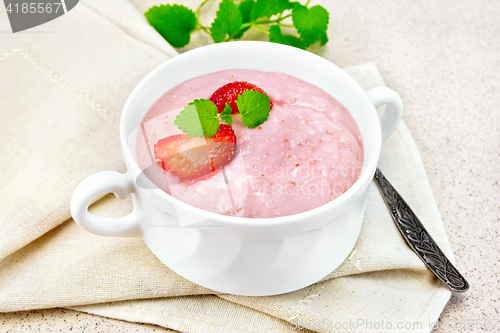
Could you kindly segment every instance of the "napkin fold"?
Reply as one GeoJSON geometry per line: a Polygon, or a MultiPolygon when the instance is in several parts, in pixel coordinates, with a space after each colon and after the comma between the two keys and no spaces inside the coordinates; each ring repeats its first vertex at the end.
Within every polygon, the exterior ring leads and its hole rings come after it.
{"type": "MultiPolygon", "coordinates": [[[[177,53],[145,21],[143,17],[127,0],[114,0],[105,3],[89,0],[79,4],[67,14],[42,26],[45,33],[3,34],[0,46],[0,89],[3,120],[0,124],[0,199],[3,204],[0,213],[0,311],[5,312],[57,307],[64,307],[124,320],[151,323],[184,332],[296,332],[299,326],[318,332],[370,331],[370,326],[390,323],[394,331],[411,323],[413,332],[429,332],[451,295],[408,247],[395,225],[375,185],[370,188],[361,235],[349,258],[337,269],[320,282],[295,292],[277,296],[247,297],[216,293],[187,281],[164,266],[139,239],[99,237],[85,232],[70,218],[69,203],[72,192],[85,177],[103,170],[125,171],[119,140],[118,123],[121,109],[132,89],[146,74],[177,53]]],[[[411,206],[447,256],[453,256],[417,147],[403,122],[383,147],[379,167],[411,206]]],[[[114,217],[126,215],[132,209],[130,200],[120,201],[110,194],[92,206],[91,211],[98,215],[114,217]]],[[[345,68],[365,89],[385,84],[374,63],[345,68]]],[[[0,11],[0,30],[8,30],[7,15],[0,11]]],[[[189,1],[188,7],[196,8],[199,1],[189,1]]]]}

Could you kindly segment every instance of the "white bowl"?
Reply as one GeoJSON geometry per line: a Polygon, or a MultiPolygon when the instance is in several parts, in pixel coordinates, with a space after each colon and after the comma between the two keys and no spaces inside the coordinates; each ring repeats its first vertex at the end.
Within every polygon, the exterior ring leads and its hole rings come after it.
{"type": "Polygon", "coordinates": [[[230,42],[202,47],[179,55],[156,68],[139,83],[127,100],[121,117],[120,137],[128,172],[124,175],[109,170],[90,176],[79,185],[72,196],[71,210],[74,220],[85,230],[100,235],[142,237],[149,248],[165,265],[188,280],[216,291],[242,295],[270,295],[284,293],[299,289],[316,282],[330,273],[344,261],[355,245],[361,228],[367,192],[377,166],[382,142],[394,131],[402,116],[402,104],[398,94],[386,87],[378,87],[366,92],[345,72],[330,62],[312,53],[284,45],[261,42],[230,42]],[[220,215],[199,209],[177,200],[155,186],[138,186],[136,180],[141,174],[135,155],[135,132],[145,114],[155,101],[167,91],[182,82],[198,76],[227,69],[250,69],[285,73],[313,84],[330,94],[348,109],[360,129],[364,151],[364,164],[360,177],[355,184],[338,198],[318,208],[299,214],[275,218],[244,218],[220,215]],[[94,198],[101,194],[111,192],[123,199],[132,194],[135,210],[125,217],[115,219],[98,217],[89,213],[87,209],[94,198]],[[375,107],[388,104],[384,115],[380,121],[375,107]],[[199,221],[192,225],[181,227],[179,218],[199,221]]]}

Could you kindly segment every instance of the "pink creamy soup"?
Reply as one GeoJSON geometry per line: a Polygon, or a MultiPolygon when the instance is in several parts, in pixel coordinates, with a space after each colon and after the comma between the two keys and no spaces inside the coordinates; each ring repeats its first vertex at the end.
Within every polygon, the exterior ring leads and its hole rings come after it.
{"type": "Polygon", "coordinates": [[[143,119],[136,140],[136,156],[139,165],[143,171],[148,167],[168,184],[166,192],[184,202],[207,211],[227,215],[256,218],[267,218],[291,215],[314,209],[335,199],[352,186],[359,177],[363,163],[363,150],[360,132],[354,120],[346,109],[336,100],[318,87],[286,74],[251,70],[227,70],[201,76],[187,81],[175,87],[166,93],[152,106],[143,119]],[[249,129],[243,125],[240,118],[234,117],[233,125],[240,153],[223,170],[201,178],[184,182],[180,182],[163,170],[152,160],[147,147],[153,151],[154,143],[167,136],[182,133],[172,122],[183,107],[195,99],[208,99],[217,88],[235,80],[250,82],[262,88],[272,100],[273,106],[268,119],[259,128],[249,129]]]}

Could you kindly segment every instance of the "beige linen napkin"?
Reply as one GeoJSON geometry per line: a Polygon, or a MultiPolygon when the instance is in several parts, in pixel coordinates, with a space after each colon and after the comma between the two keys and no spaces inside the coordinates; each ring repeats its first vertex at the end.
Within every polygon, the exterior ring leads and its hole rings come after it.
{"type": "MultiPolygon", "coordinates": [[[[370,331],[368,326],[389,322],[393,325],[410,323],[414,332],[430,332],[429,322],[437,319],[450,295],[408,247],[396,228],[375,186],[371,186],[361,236],[347,261],[321,282],[295,292],[271,297],[245,297],[214,293],[176,275],[155,258],[140,239],[98,237],[81,230],[69,217],[69,199],[76,185],[87,176],[102,170],[125,171],[119,143],[117,123],[122,106],[133,87],[151,70],[176,53],[146,23],[127,1],[113,0],[114,5],[123,4],[123,12],[110,12],[111,7],[92,0],[81,3],[67,14],[43,26],[44,30],[54,33],[2,35],[0,46],[0,94],[2,102],[0,182],[0,199],[3,204],[0,213],[0,312],[56,307],[65,307],[125,320],[153,323],[185,332],[296,332],[294,324],[308,326],[317,332],[370,331]]],[[[409,203],[446,254],[452,254],[417,148],[404,122],[383,147],[379,167],[409,203]]],[[[121,216],[130,211],[132,203],[107,196],[90,208],[94,213],[105,216],[121,216]]],[[[345,69],[366,89],[384,83],[375,65],[368,64],[345,69]]],[[[6,15],[0,11],[0,30],[8,30],[6,15]]]]}

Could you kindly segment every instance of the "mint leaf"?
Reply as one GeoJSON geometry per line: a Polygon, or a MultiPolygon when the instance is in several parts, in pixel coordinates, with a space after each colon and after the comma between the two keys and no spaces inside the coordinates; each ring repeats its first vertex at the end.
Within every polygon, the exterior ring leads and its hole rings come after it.
{"type": "Polygon", "coordinates": [[[242,14],[239,9],[237,5],[231,0],[222,0],[219,6],[219,10],[217,11],[215,20],[214,20],[210,29],[211,34],[212,38],[215,43],[223,42],[227,37],[232,38],[237,35],[243,22],[242,14]]]}
{"type": "Polygon", "coordinates": [[[293,23],[300,35],[306,47],[318,41],[323,45],[329,40],[326,33],[329,19],[329,14],[327,10],[321,6],[318,5],[308,8],[302,5],[296,4],[293,9],[292,14],[293,23]]]}
{"type": "Polygon", "coordinates": [[[175,118],[174,123],[180,130],[189,135],[197,137],[204,137],[202,136],[212,137],[218,132],[220,124],[217,115],[217,108],[214,103],[208,100],[202,99],[196,100],[195,98],[194,102],[188,104],[175,118]]]}
{"type": "MultiPolygon", "coordinates": [[[[251,21],[251,12],[254,5],[255,4],[254,0],[245,0],[240,3],[238,7],[242,15],[242,22],[243,24],[248,23],[251,21]]],[[[240,30],[237,34],[232,37],[236,39],[237,39],[241,38],[244,33],[251,27],[249,26],[248,26],[241,29],[240,30]]]]}
{"type": "Polygon", "coordinates": [[[188,44],[190,40],[190,34],[195,29],[197,21],[195,13],[190,9],[181,5],[161,5],[152,7],[144,14],[151,26],[153,26],[173,47],[182,47],[188,44]]]}
{"type": "Polygon", "coordinates": [[[298,48],[305,49],[305,44],[301,39],[291,35],[283,35],[281,31],[281,29],[279,25],[272,25],[269,30],[269,38],[270,42],[278,43],[293,46],[298,48]]]}
{"type": "Polygon", "coordinates": [[[291,9],[293,6],[289,0],[257,0],[252,10],[251,15],[251,20],[254,21],[259,18],[264,17],[270,17],[277,14],[281,13],[287,9],[291,9]]]}
{"type": "Polygon", "coordinates": [[[232,126],[233,121],[231,116],[230,115],[232,111],[232,110],[229,104],[227,103],[225,104],[225,108],[220,114],[221,120],[223,121],[230,126],[232,126]]]}
{"type": "Polygon", "coordinates": [[[245,0],[240,3],[238,7],[242,15],[243,23],[247,23],[251,21],[251,15],[252,9],[255,4],[255,1],[253,0],[245,0]]]}
{"type": "Polygon", "coordinates": [[[242,120],[244,124],[249,128],[254,128],[262,124],[268,118],[271,106],[270,103],[270,98],[266,94],[255,91],[255,90],[250,89],[245,91],[240,95],[236,101],[240,114],[242,114],[242,120]]]}

